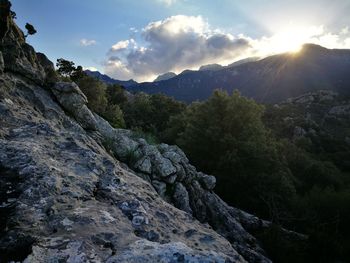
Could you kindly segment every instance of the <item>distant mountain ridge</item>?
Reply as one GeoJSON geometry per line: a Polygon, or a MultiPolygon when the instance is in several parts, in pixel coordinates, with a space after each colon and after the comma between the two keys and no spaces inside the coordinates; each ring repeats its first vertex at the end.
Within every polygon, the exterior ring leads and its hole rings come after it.
{"type": "Polygon", "coordinates": [[[137,82],[132,79],[125,81],[114,79],[110,77],[107,75],[103,74],[98,71],[85,70],[84,72],[88,75],[96,78],[107,84],[118,84],[125,87],[129,87],[138,84],[137,82]]]}
{"type": "Polygon", "coordinates": [[[170,79],[178,75],[173,72],[168,72],[163,74],[162,74],[157,77],[153,82],[163,81],[166,80],[170,79]]]}
{"type": "Polygon", "coordinates": [[[152,82],[136,84],[128,87],[129,91],[137,92],[140,91],[152,94],[157,93],[162,93],[181,101],[190,102],[197,100],[203,100],[209,97],[212,93],[214,89],[223,89],[231,92],[236,89],[240,91],[242,95],[252,98],[259,102],[268,103],[276,103],[305,93],[323,89],[331,90],[346,95],[350,95],[350,50],[346,49],[329,49],[313,44],[305,44],[300,52],[296,53],[286,53],[272,56],[259,60],[255,60],[234,64],[220,69],[200,71],[195,71],[187,70],[176,76],[170,79],[159,82],[152,82]]]}
{"type": "Polygon", "coordinates": [[[223,68],[224,67],[219,64],[207,64],[209,65],[204,65],[199,68],[199,71],[203,71],[214,70],[219,70],[223,68]]]}

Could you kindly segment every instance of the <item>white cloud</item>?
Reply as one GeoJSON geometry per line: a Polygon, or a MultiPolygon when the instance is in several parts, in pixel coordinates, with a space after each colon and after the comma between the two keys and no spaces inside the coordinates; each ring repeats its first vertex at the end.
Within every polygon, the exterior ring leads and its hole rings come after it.
{"type": "Polygon", "coordinates": [[[150,23],[142,30],[142,36],[146,45],[138,46],[134,39],[120,41],[113,45],[108,53],[109,57],[106,63],[106,73],[111,75],[116,78],[123,79],[135,78],[140,81],[150,79],[159,74],[169,71],[179,72],[186,68],[197,68],[203,64],[213,63],[219,61],[231,61],[238,57],[242,52],[250,47],[249,43],[246,39],[238,37],[215,30],[211,30],[209,24],[200,16],[191,16],[177,15],[163,20],[150,23]]]}
{"type": "Polygon", "coordinates": [[[323,35],[325,31],[324,26],[312,26],[308,27],[298,26],[289,26],[284,28],[279,32],[277,32],[270,36],[265,36],[258,39],[250,39],[251,44],[254,48],[253,52],[259,56],[265,56],[280,53],[291,51],[296,51],[301,48],[304,43],[314,42],[313,39],[323,35]]]}
{"type": "Polygon", "coordinates": [[[111,51],[119,51],[127,49],[130,45],[131,46],[135,47],[136,43],[134,39],[132,39],[128,40],[120,41],[115,44],[111,47],[111,51]]]}
{"type": "Polygon", "coordinates": [[[83,38],[83,39],[80,40],[80,45],[83,46],[90,46],[95,45],[97,44],[96,40],[91,39],[91,40],[83,38]]]}
{"type": "Polygon", "coordinates": [[[348,28],[344,27],[336,33],[328,31],[324,25],[312,26],[289,25],[270,35],[257,38],[253,38],[242,34],[234,35],[218,29],[212,29],[208,22],[200,16],[193,16],[177,15],[158,21],[152,22],[145,26],[140,34],[142,40],[137,42],[133,39],[122,40],[113,45],[108,53],[108,58],[104,65],[106,73],[118,79],[128,79],[133,78],[139,81],[148,81],[163,73],[171,71],[177,73],[187,69],[197,69],[202,65],[215,63],[226,65],[240,59],[253,56],[263,57],[279,53],[296,50],[306,43],[314,43],[329,48],[350,48],[350,33],[348,28]]]}
{"type": "Polygon", "coordinates": [[[159,2],[166,5],[166,6],[170,6],[178,1],[176,0],[156,0],[159,2]]]}
{"type": "Polygon", "coordinates": [[[296,51],[300,49],[304,43],[311,43],[320,45],[324,47],[332,49],[333,48],[346,49],[350,48],[350,33],[347,27],[343,28],[337,33],[333,33],[327,30],[323,24],[318,26],[309,26],[301,27],[303,26],[296,27],[284,28],[284,31],[278,32],[268,37],[264,37],[257,39],[250,39],[250,43],[252,44],[253,48],[252,52],[256,55],[261,56],[265,56],[291,51],[296,51]]]}
{"type": "Polygon", "coordinates": [[[133,27],[130,27],[129,30],[134,33],[135,33],[139,32],[137,28],[133,27]]]}
{"type": "Polygon", "coordinates": [[[349,32],[349,28],[347,25],[346,27],[342,28],[340,34],[343,35],[347,35],[349,32]]]}
{"type": "Polygon", "coordinates": [[[119,79],[124,80],[128,80],[132,78],[133,78],[132,72],[128,69],[126,65],[124,65],[121,61],[112,59],[111,57],[105,64],[105,73],[109,75],[109,76],[116,77],[119,79]],[[117,73],[117,75],[115,74],[113,74],[113,72],[117,73]]]}
{"type": "Polygon", "coordinates": [[[129,46],[130,41],[128,40],[123,40],[125,41],[120,41],[113,45],[111,48],[112,51],[116,51],[120,50],[125,49],[129,46]]]}

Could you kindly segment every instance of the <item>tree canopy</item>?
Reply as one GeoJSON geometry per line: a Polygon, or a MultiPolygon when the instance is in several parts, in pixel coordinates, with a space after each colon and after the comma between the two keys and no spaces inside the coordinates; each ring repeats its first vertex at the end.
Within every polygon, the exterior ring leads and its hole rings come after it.
{"type": "Polygon", "coordinates": [[[34,35],[36,32],[37,34],[37,32],[33,25],[29,24],[30,23],[26,23],[25,27],[27,31],[27,35],[34,35]]]}
{"type": "Polygon", "coordinates": [[[56,67],[58,68],[57,70],[59,74],[63,75],[63,76],[67,77],[71,76],[71,75],[76,69],[74,65],[75,65],[75,63],[71,61],[65,60],[67,59],[59,58],[61,59],[57,59],[56,67]]]}

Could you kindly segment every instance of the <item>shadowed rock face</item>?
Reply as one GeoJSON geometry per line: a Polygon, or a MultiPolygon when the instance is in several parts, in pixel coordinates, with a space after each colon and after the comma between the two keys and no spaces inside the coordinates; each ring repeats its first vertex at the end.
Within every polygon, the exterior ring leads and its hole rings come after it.
{"type": "Polygon", "coordinates": [[[4,70],[19,74],[39,84],[43,84],[46,77],[46,73],[41,65],[38,60],[35,51],[32,46],[28,45],[25,41],[25,37],[23,33],[14,22],[12,18],[9,10],[11,6],[8,0],[0,0],[0,12],[1,16],[0,23],[0,49],[1,49],[4,62],[4,70]]]}
{"type": "Polygon", "coordinates": [[[189,214],[176,208],[162,199],[150,184],[113,158],[106,151],[93,137],[97,132],[89,133],[82,128],[77,121],[67,116],[64,110],[53,99],[53,93],[35,84],[30,84],[13,74],[7,73],[0,76],[1,80],[10,88],[3,92],[0,102],[1,129],[0,144],[1,187],[2,198],[11,205],[11,213],[6,213],[6,219],[1,220],[0,250],[0,261],[25,259],[25,262],[50,262],[54,261],[91,262],[124,262],[126,258],[132,262],[151,262],[160,257],[170,262],[175,253],[180,258],[191,258],[193,254],[199,263],[203,258],[210,258],[218,262],[246,262],[231,245],[231,244],[207,225],[202,224],[189,214]],[[13,179],[16,183],[15,196],[8,198],[4,195],[8,190],[7,185],[13,185],[13,179]],[[28,253],[18,258],[18,250],[28,253]],[[196,233],[190,236],[185,234],[191,230],[196,233]],[[140,253],[148,248],[147,254],[140,253]]]}
{"type": "MultiPolygon", "coordinates": [[[[5,35],[7,46],[1,45],[0,50],[4,57],[4,71],[0,75],[0,197],[2,201],[0,227],[0,261],[23,260],[27,262],[223,262],[270,262],[254,237],[248,232],[268,227],[270,223],[229,206],[214,193],[215,177],[196,171],[179,147],[163,144],[150,146],[144,139],[135,137],[131,131],[113,128],[102,118],[89,110],[86,97],[74,83],[47,81],[47,74],[54,71],[53,66],[44,55],[36,55],[32,47],[25,44],[23,34],[11,20],[9,30],[5,35]],[[9,46],[16,47],[9,53],[9,46]]],[[[286,235],[292,234],[286,230],[286,235]]]]}
{"type": "MultiPolygon", "coordinates": [[[[3,167],[0,167],[0,235],[1,237],[5,235],[7,231],[7,228],[13,224],[9,219],[15,213],[16,207],[16,202],[22,191],[21,187],[23,182],[19,174],[3,167]]],[[[2,242],[0,246],[0,250],[1,258],[5,261],[13,260],[18,261],[24,260],[31,251],[33,240],[29,237],[21,236],[21,240],[17,242],[17,248],[12,246],[13,242],[11,234],[2,242]]]]}

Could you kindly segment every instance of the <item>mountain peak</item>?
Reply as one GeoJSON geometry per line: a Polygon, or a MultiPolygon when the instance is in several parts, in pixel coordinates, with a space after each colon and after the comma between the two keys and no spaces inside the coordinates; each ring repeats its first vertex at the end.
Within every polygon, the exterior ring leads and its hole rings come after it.
{"type": "Polygon", "coordinates": [[[138,84],[137,82],[132,79],[123,81],[124,80],[120,80],[114,79],[112,78],[107,75],[103,74],[98,71],[85,70],[84,72],[88,75],[92,77],[96,78],[107,84],[117,84],[125,87],[129,87],[138,84]]]}
{"type": "Polygon", "coordinates": [[[199,68],[199,71],[203,71],[214,70],[218,70],[222,69],[222,66],[219,64],[207,64],[209,65],[204,65],[199,68]]]}
{"type": "Polygon", "coordinates": [[[157,77],[153,82],[157,82],[170,79],[178,75],[173,72],[168,72],[163,74],[162,74],[157,77]]]}
{"type": "Polygon", "coordinates": [[[328,50],[328,49],[320,45],[312,43],[307,43],[303,44],[301,51],[324,51],[328,50]]]}

